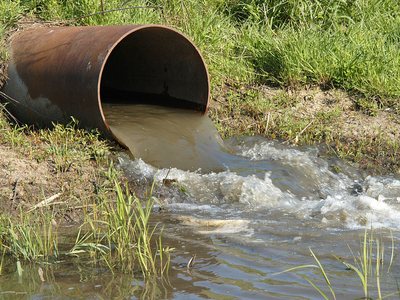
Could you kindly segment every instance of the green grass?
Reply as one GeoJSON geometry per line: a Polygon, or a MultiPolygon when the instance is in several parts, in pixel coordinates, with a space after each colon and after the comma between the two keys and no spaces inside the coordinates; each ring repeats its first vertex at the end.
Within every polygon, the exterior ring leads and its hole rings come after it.
{"type": "Polygon", "coordinates": [[[22,3],[19,1],[2,1],[0,4],[0,22],[2,26],[0,28],[3,28],[11,26],[15,24],[18,19],[24,11],[24,6],[20,4],[22,3]]]}
{"type": "Polygon", "coordinates": [[[159,203],[157,199],[152,196],[151,190],[147,199],[140,199],[131,193],[127,186],[124,192],[119,181],[119,172],[111,165],[107,173],[112,190],[115,194],[115,199],[102,199],[91,211],[86,213],[84,224],[80,227],[85,234],[81,235],[81,230],[76,240],[76,244],[70,252],[70,254],[89,253],[91,257],[97,257],[99,262],[102,266],[110,269],[113,273],[117,271],[128,273],[136,273],[140,270],[144,277],[156,275],[162,275],[168,272],[169,267],[170,253],[174,248],[163,247],[161,238],[162,230],[158,234],[158,239],[155,238],[155,232],[157,228],[157,224],[151,226],[149,219],[154,203],[159,203]]]}
{"type": "Polygon", "coordinates": [[[224,79],[231,79],[260,84],[269,83],[284,85],[315,84],[340,87],[350,91],[363,94],[368,102],[375,103],[380,107],[394,105],[400,94],[399,83],[400,73],[399,64],[400,50],[398,33],[400,29],[400,4],[394,0],[374,0],[352,1],[330,0],[313,1],[299,0],[270,0],[266,1],[254,0],[217,0],[198,2],[179,0],[161,1],[161,0],[130,2],[122,6],[123,1],[104,1],[103,7],[100,1],[25,1],[19,0],[6,4],[0,15],[0,22],[6,27],[13,25],[22,13],[33,13],[47,20],[69,20],[104,10],[123,8],[131,6],[151,6],[151,8],[135,8],[95,15],[77,20],[75,24],[82,25],[147,24],[151,23],[164,24],[179,29],[194,41],[204,55],[211,72],[217,74],[213,80],[219,82],[218,74],[224,79]]]}
{"type": "MultiPolygon", "coordinates": [[[[234,118],[239,121],[233,127],[216,119],[226,119],[224,111],[212,110],[211,114],[222,136],[249,134],[260,134],[301,143],[318,143],[325,142],[330,146],[335,143],[334,154],[357,161],[361,158],[360,145],[355,145],[350,152],[340,145],[347,143],[340,135],[332,132],[327,116],[319,116],[305,132],[298,134],[313,120],[309,119],[293,120],[285,103],[294,106],[297,98],[283,95],[272,102],[279,116],[273,114],[266,101],[260,99],[248,86],[255,87],[266,84],[288,88],[318,85],[324,88],[339,88],[353,95],[354,110],[360,110],[368,115],[376,116],[381,109],[391,106],[396,118],[398,114],[398,100],[400,96],[400,37],[400,4],[394,0],[371,0],[353,1],[331,0],[308,1],[304,0],[211,0],[207,1],[159,0],[132,2],[125,3],[121,0],[103,1],[55,1],[45,0],[25,1],[19,0],[0,12],[1,28],[10,28],[24,14],[50,20],[76,20],[69,25],[163,24],[180,30],[196,44],[205,59],[211,75],[213,99],[217,97],[225,83],[229,83],[231,91],[224,95],[231,102],[245,109],[234,118]],[[90,16],[86,16],[100,11],[124,9],[90,16]],[[234,95],[237,89],[244,89],[247,94],[234,95]],[[271,121],[265,131],[268,113],[271,121]],[[141,8],[123,9],[132,6],[141,8]]],[[[55,168],[68,169],[69,161],[55,161],[55,168]]],[[[396,151],[392,151],[390,144],[385,141],[386,155],[397,157],[396,151]]],[[[53,148],[59,152],[71,152],[67,149],[61,149],[53,148]]],[[[3,59],[7,56],[3,46],[3,59]]]]}
{"type": "Polygon", "coordinates": [[[89,129],[87,130],[79,128],[77,119],[72,118],[71,122],[65,125],[61,124],[54,124],[53,128],[42,129],[32,126],[13,124],[7,118],[6,107],[0,107],[0,143],[7,146],[23,155],[27,156],[31,159],[39,162],[46,158],[50,159],[55,172],[68,172],[72,166],[75,170],[80,169],[81,165],[90,161],[93,161],[100,165],[105,163],[108,159],[111,147],[109,143],[101,139],[101,134],[95,129],[89,129]]]}
{"type": "Polygon", "coordinates": [[[85,219],[81,226],[74,243],[65,245],[65,237],[59,234],[60,219],[56,216],[61,212],[48,206],[33,208],[27,211],[19,205],[19,216],[15,217],[4,213],[0,215],[0,249],[3,254],[11,255],[17,262],[18,267],[21,260],[32,262],[43,261],[50,263],[59,261],[63,256],[78,256],[84,254],[86,259],[105,268],[109,268],[112,272],[135,273],[141,272],[144,277],[148,277],[152,275],[162,275],[168,272],[169,266],[170,252],[174,249],[162,246],[161,232],[157,233],[158,239],[155,233],[157,225],[151,226],[149,220],[153,204],[159,201],[150,195],[147,199],[141,200],[130,193],[128,189],[124,193],[119,183],[120,173],[111,165],[105,175],[109,179],[102,185],[103,192],[99,192],[99,199],[93,203],[83,203],[85,207],[85,219]],[[111,190],[111,194],[106,192],[111,190]]]}
{"type": "MultiPolygon", "coordinates": [[[[368,233],[368,225],[367,223],[364,234],[360,243],[360,251],[356,254],[350,249],[354,259],[354,264],[350,263],[343,260],[339,257],[334,255],[336,260],[342,263],[358,277],[362,286],[364,295],[363,297],[357,299],[371,299],[371,286],[375,286],[376,292],[378,295],[378,299],[384,299],[395,295],[399,295],[400,291],[383,296],[380,284],[381,278],[385,275],[389,275],[393,264],[393,262],[397,255],[394,252],[394,244],[393,235],[391,235],[391,251],[388,258],[385,255],[385,249],[383,241],[378,238],[374,238],[374,231],[371,224],[371,230],[368,233]],[[386,257],[388,262],[385,263],[386,257]],[[387,270],[385,270],[385,266],[387,266],[387,270]]],[[[327,274],[319,260],[312,250],[309,249],[312,256],[317,264],[305,265],[297,266],[276,274],[280,274],[285,272],[294,271],[305,268],[315,268],[320,270],[321,275],[329,289],[333,299],[337,299],[335,294],[335,290],[330,281],[327,274]]],[[[331,299],[323,290],[306,277],[304,278],[327,300],[331,299]]]]}
{"type": "Polygon", "coordinates": [[[30,261],[34,261],[40,259],[50,259],[58,257],[58,240],[57,227],[53,227],[52,222],[51,222],[54,216],[50,213],[37,213],[30,215],[24,213],[21,208],[20,216],[15,220],[6,215],[2,215],[0,218],[1,223],[0,228],[1,228],[0,235],[2,243],[1,247],[5,253],[10,254],[17,260],[22,259],[30,261]]]}
{"type": "Polygon", "coordinates": [[[45,153],[53,158],[54,168],[57,171],[66,172],[73,165],[85,161],[93,160],[100,164],[104,164],[106,158],[106,154],[109,149],[107,145],[99,141],[100,133],[95,130],[87,131],[79,128],[77,119],[72,118],[72,120],[68,125],[58,124],[54,124],[54,130],[41,129],[37,131],[33,131],[29,133],[46,144],[44,151],[45,153]]]}
{"type": "MultiPolygon", "coordinates": [[[[150,195],[147,199],[140,199],[128,191],[123,192],[120,183],[122,175],[113,165],[111,148],[113,143],[101,139],[98,130],[79,128],[77,120],[73,119],[68,125],[54,124],[54,128],[40,129],[28,125],[20,126],[12,124],[6,117],[5,111],[0,110],[0,142],[3,147],[11,150],[18,160],[36,161],[51,168],[49,172],[52,177],[51,182],[37,180],[35,173],[25,179],[25,175],[14,183],[14,194],[11,205],[2,203],[4,210],[0,217],[0,252],[12,256],[17,262],[17,266],[21,266],[21,261],[33,262],[38,261],[54,262],[66,255],[89,254],[84,257],[112,271],[135,273],[140,272],[145,277],[167,273],[169,265],[169,252],[173,249],[162,246],[161,233],[154,234],[157,226],[150,225],[149,220],[152,207],[157,200],[150,195]],[[70,248],[65,248],[65,237],[59,238],[59,227],[64,218],[79,207],[83,221],[75,241],[70,248]],[[56,197],[58,203],[48,202],[51,197],[45,197],[50,193],[56,197]],[[17,196],[17,187],[28,192],[17,196]],[[33,193],[28,193],[37,185],[41,187],[33,193]]],[[[41,176],[48,177],[47,172],[41,176]]],[[[17,168],[11,170],[18,172],[17,168]]]]}

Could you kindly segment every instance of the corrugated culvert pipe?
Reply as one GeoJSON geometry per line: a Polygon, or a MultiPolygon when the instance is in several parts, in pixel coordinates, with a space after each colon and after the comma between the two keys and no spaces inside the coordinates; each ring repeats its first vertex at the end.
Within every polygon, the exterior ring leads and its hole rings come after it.
{"type": "Polygon", "coordinates": [[[176,30],[160,25],[119,26],[66,27],[37,28],[28,30],[15,37],[11,45],[10,60],[8,71],[9,80],[3,88],[3,92],[19,102],[11,101],[7,107],[21,122],[51,126],[52,122],[70,122],[70,115],[79,120],[81,126],[97,127],[110,138],[118,140],[113,134],[107,123],[102,110],[102,103],[145,103],[195,109],[203,113],[207,111],[209,96],[209,78],[206,66],[202,57],[195,45],[186,37],[176,30]]]}

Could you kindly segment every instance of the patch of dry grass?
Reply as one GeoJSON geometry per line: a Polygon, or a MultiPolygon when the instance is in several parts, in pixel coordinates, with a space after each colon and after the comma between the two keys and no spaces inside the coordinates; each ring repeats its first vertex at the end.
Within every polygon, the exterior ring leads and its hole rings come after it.
{"type": "Polygon", "coordinates": [[[381,110],[374,114],[367,114],[356,105],[357,101],[356,96],[348,94],[344,90],[334,89],[323,90],[318,87],[309,87],[293,89],[270,88],[266,86],[246,87],[237,84],[216,89],[209,110],[209,114],[220,133],[225,138],[246,135],[260,135],[290,143],[296,145],[315,144],[323,146],[327,151],[321,155],[334,155],[372,173],[398,173],[400,169],[400,124],[397,111],[393,109],[381,110]]]}

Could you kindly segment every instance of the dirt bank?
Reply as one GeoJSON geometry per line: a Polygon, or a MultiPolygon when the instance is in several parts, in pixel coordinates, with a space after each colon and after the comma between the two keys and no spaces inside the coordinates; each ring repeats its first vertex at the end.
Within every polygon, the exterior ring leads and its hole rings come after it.
{"type": "Polygon", "coordinates": [[[311,87],[279,88],[265,86],[249,87],[235,87],[227,84],[222,87],[218,87],[214,93],[209,112],[214,122],[224,138],[236,135],[261,135],[294,145],[307,144],[317,144],[327,149],[326,153],[343,159],[354,166],[370,170],[371,173],[385,174],[392,173],[399,173],[400,167],[400,120],[398,108],[394,107],[372,110],[359,107],[360,95],[349,94],[342,90],[334,88],[326,89],[316,86],[311,87]]]}

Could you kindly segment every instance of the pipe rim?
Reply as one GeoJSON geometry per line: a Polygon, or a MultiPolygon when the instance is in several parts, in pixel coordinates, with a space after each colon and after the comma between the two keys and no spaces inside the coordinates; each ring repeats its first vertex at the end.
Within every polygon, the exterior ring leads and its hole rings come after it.
{"type": "Polygon", "coordinates": [[[173,28],[163,25],[156,25],[153,24],[149,25],[138,25],[125,33],[118,38],[112,45],[109,49],[102,63],[101,67],[99,71],[99,75],[97,85],[97,94],[98,108],[99,106],[101,116],[106,127],[111,132],[115,139],[117,141],[125,147],[127,146],[115,136],[110,128],[104,115],[101,98],[101,86],[104,70],[109,58],[113,51],[119,44],[119,43],[130,35],[138,31],[149,28],[161,28],[166,30],[171,31],[185,39],[194,49],[199,56],[203,65],[206,74],[207,86],[207,99],[204,111],[201,113],[205,114],[208,112],[210,96],[210,79],[208,69],[203,56],[198,48],[186,35],[179,31],[173,28]]]}

